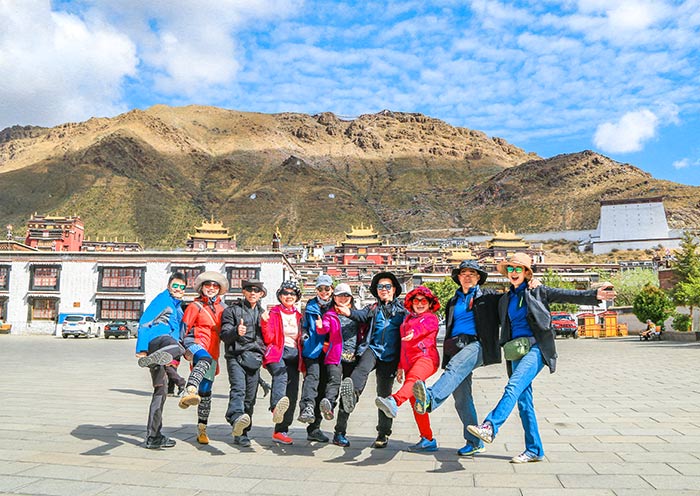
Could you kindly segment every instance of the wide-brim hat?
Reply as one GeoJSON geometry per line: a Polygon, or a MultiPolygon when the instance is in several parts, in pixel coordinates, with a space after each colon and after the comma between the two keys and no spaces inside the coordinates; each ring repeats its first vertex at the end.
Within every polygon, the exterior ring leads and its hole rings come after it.
{"type": "Polygon", "coordinates": [[[380,272],[375,275],[372,280],[370,286],[370,292],[375,298],[379,299],[377,287],[379,280],[386,278],[391,280],[393,285],[395,289],[394,298],[397,298],[402,292],[402,287],[399,281],[393,273],[389,272],[380,272]]]}
{"type": "Polygon", "coordinates": [[[429,304],[428,312],[434,313],[438,311],[441,306],[438,298],[434,295],[430,289],[424,286],[418,286],[411,290],[406,296],[404,302],[404,306],[409,312],[414,312],[413,307],[413,301],[415,297],[420,295],[424,297],[428,300],[429,304]]]}
{"type": "Polygon", "coordinates": [[[528,254],[521,252],[517,252],[508,259],[502,261],[497,264],[497,271],[503,275],[508,277],[507,268],[509,266],[521,266],[526,270],[526,276],[528,271],[531,277],[532,275],[532,270],[531,266],[532,262],[531,258],[528,254]]]}
{"type": "Polygon", "coordinates": [[[262,282],[258,280],[250,279],[252,280],[243,280],[241,284],[241,288],[243,289],[247,287],[255,287],[261,290],[262,294],[263,294],[263,298],[267,295],[267,291],[262,282]]]}
{"type": "Polygon", "coordinates": [[[219,295],[223,294],[227,292],[229,286],[227,278],[222,274],[218,272],[214,271],[205,271],[197,276],[194,283],[194,287],[196,291],[200,294],[202,286],[205,282],[209,281],[217,283],[220,287],[219,291],[219,295]]]}
{"type": "Polygon", "coordinates": [[[451,277],[453,281],[459,285],[461,285],[458,276],[462,269],[470,269],[476,271],[480,276],[479,280],[478,285],[483,285],[486,280],[487,280],[488,274],[486,271],[482,270],[476,260],[463,260],[457,268],[452,269],[451,277]]]}

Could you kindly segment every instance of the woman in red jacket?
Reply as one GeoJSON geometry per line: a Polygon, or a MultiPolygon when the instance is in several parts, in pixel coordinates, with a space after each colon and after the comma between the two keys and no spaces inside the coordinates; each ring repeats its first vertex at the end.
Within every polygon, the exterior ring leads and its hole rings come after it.
{"type": "Polygon", "coordinates": [[[220,296],[228,291],[228,280],[220,273],[212,271],[200,273],[195,280],[194,286],[199,295],[185,310],[181,325],[181,341],[187,351],[186,357],[192,361],[192,369],[188,379],[185,391],[178,404],[182,408],[198,405],[198,432],[197,441],[201,444],[209,444],[209,439],[206,430],[211,407],[212,384],[215,376],[218,372],[218,360],[220,352],[220,338],[221,316],[225,307],[220,296]]]}
{"type": "MultiPolygon", "coordinates": [[[[397,381],[404,384],[396,393],[388,397],[377,397],[375,403],[388,417],[395,418],[398,411],[398,406],[408,400],[414,405],[415,401],[412,390],[415,382],[419,380],[424,381],[436,372],[439,366],[439,355],[436,342],[439,325],[439,321],[435,313],[441,307],[437,298],[427,287],[418,286],[406,295],[404,306],[409,313],[400,327],[401,343],[400,360],[397,373],[397,381]]],[[[408,451],[434,451],[438,449],[437,442],[433,436],[428,415],[419,415],[413,410],[421,438],[418,443],[409,447],[408,451]]]]}
{"type": "Polygon", "coordinates": [[[290,445],[293,441],[288,432],[294,416],[294,407],[298,396],[300,367],[302,363],[300,359],[300,322],[302,317],[296,306],[302,295],[301,289],[296,281],[289,280],[282,283],[276,294],[280,304],[275,306],[262,316],[261,323],[263,338],[267,348],[262,364],[268,369],[272,377],[272,385],[270,401],[270,407],[275,425],[273,436],[273,441],[279,444],[290,445]]]}

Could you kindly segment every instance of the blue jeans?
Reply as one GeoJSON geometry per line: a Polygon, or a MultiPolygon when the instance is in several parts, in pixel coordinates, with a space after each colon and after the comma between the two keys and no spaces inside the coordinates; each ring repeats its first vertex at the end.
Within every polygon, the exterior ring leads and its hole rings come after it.
{"type": "Polygon", "coordinates": [[[506,386],[502,397],[494,409],[488,415],[485,420],[493,425],[493,433],[495,437],[499,429],[509,416],[517,402],[522,425],[524,430],[526,450],[538,456],[544,456],[543,449],[534,408],[532,390],[532,382],[545,365],[538,345],[536,343],[523,358],[512,362],[512,373],[506,386]]]}
{"type": "Polygon", "coordinates": [[[467,431],[467,426],[477,424],[478,420],[472,394],[472,371],[476,368],[483,365],[483,355],[480,342],[476,341],[469,344],[452,357],[448,363],[447,367],[435,384],[427,388],[430,401],[430,411],[435,411],[452,393],[455,403],[455,408],[463,425],[463,435],[468,444],[479,447],[483,446],[483,442],[478,438],[467,431]]]}

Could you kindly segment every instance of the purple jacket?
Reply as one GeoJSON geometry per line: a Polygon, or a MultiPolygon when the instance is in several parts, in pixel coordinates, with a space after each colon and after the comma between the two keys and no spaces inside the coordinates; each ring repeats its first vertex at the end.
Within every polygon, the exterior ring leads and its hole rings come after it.
{"type": "Polygon", "coordinates": [[[343,341],[341,325],[338,316],[333,307],[331,307],[324,315],[322,319],[322,327],[317,328],[317,333],[322,335],[327,333],[329,336],[328,344],[329,343],[324,362],[326,364],[333,364],[335,365],[340,363],[343,349],[343,341]]]}

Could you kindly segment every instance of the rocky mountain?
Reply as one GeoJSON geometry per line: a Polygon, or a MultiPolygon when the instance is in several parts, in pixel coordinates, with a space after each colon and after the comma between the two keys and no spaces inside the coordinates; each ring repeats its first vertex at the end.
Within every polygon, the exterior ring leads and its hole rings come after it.
{"type": "Polygon", "coordinates": [[[174,108],[158,105],[145,111],[135,110],[110,119],[99,118],[47,128],[17,126],[0,131],[0,221],[22,227],[32,212],[82,216],[88,236],[141,240],[147,248],[182,247],[187,234],[205,218],[213,216],[237,233],[240,246],[266,245],[278,225],[285,243],[340,240],[350,225],[371,224],[383,234],[440,229],[464,229],[464,233],[487,232],[504,226],[520,231],[595,228],[601,198],[664,195],[671,225],[699,225],[700,188],[656,180],[638,169],[591,152],[564,155],[545,160],[499,139],[419,114],[384,111],[347,121],[329,113],[315,115],[247,113],[200,106],[174,108]]]}

